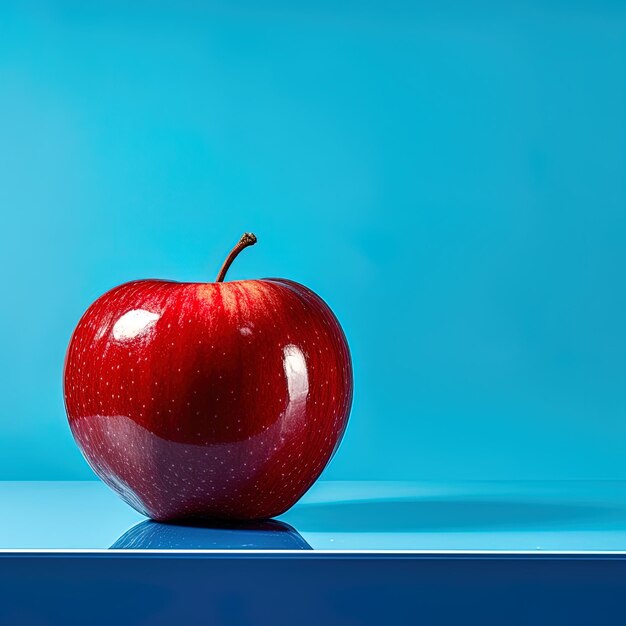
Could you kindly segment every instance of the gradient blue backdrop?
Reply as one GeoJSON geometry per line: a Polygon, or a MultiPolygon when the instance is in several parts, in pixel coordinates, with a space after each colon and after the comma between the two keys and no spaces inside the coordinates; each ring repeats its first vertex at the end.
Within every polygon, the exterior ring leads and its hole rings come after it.
{"type": "Polygon", "coordinates": [[[75,323],[92,300],[112,286],[134,278],[213,279],[226,252],[245,229],[256,232],[261,243],[238,258],[230,278],[282,275],[308,284],[329,302],[346,328],[355,361],[356,393],[352,418],[343,446],[325,475],[335,479],[572,478],[626,478],[626,2],[330,2],[133,2],[1,2],[0,7],[0,256],[3,278],[0,318],[0,479],[73,479],[93,476],[73,444],[64,416],[60,381],[65,348],[75,323]]]}

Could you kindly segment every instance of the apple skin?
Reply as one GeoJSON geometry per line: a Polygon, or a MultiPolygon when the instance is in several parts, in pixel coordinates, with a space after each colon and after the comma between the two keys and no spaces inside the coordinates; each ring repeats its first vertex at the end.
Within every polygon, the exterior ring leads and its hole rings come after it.
{"type": "Polygon", "coordinates": [[[156,280],[133,281],[114,288],[95,301],[80,320],[68,347],[64,372],[64,396],[70,428],[85,458],[99,477],[138,511],[158,521],[197,517],[242,520],[271,518],[288,510],[310,487],[335,453],[346,427],[352,400],[353,382],[351,360],[346,338],[334,314],[319,296],[300,284],[281,278],[209,283],[184,283],[156,280]]]}

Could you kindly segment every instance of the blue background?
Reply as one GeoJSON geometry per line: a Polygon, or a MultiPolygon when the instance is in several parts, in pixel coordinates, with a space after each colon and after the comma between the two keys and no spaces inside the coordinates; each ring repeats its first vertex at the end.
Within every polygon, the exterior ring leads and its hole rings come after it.
{"type": "Polygon", "coordinates": [[[255,231],[261,243],[240,256],[229,277],[285,276],[309,285],[330,303],[345,327],[354,356],[356,381],[354,408],[346,439],[325,476],[333,479],[626,478],[626,3],[613,2],[312,2],[106,2],[3,2],[0,6],[0,256],[4,291],[0,311],[0,479],[79,479],[93,476],[71,440],[62,405],[61,374],[65,349],[75,323],[92,300],[115,284],[142,277],[212,281],[227,251],[245,229],[255,231]]]}

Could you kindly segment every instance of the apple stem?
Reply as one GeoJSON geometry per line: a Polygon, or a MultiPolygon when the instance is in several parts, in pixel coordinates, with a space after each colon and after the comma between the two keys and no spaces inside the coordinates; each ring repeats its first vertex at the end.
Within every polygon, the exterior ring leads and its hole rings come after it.
{"type": "Polygon", "coordinates": [[[216,282],[223,282],[227,272],[234,260],[242,250],[249,246],[254,245],[257,241],[256,236],[252,233],[244,233],[237,244],[232,250],[224,262],[217,276],[216,282]]]}

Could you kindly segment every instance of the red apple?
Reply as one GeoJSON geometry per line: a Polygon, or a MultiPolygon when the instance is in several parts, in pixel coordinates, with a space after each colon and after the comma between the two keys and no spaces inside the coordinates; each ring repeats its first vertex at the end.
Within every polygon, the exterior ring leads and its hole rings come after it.
{"type": "Polygon", "coordinates": [[[288,509],[307,491],[333,456],[346,427],[352,399],[352,366],[346,338],[334,314],[318,295],[300,284],[284,279],[271,279],[222,282],[230,263],[243,248],[256,242],[253,234],[245,234],[226,260],[215,283],[183,283],[159,280],[140,280],[118,286],[96,300],[82,317],[72,336],[65,361],[64,386],[66,408],[71,430],[82,452],[97,475],[135,509],[156,520],[196,517],[242,519],[272,518],[288,509]]]}

